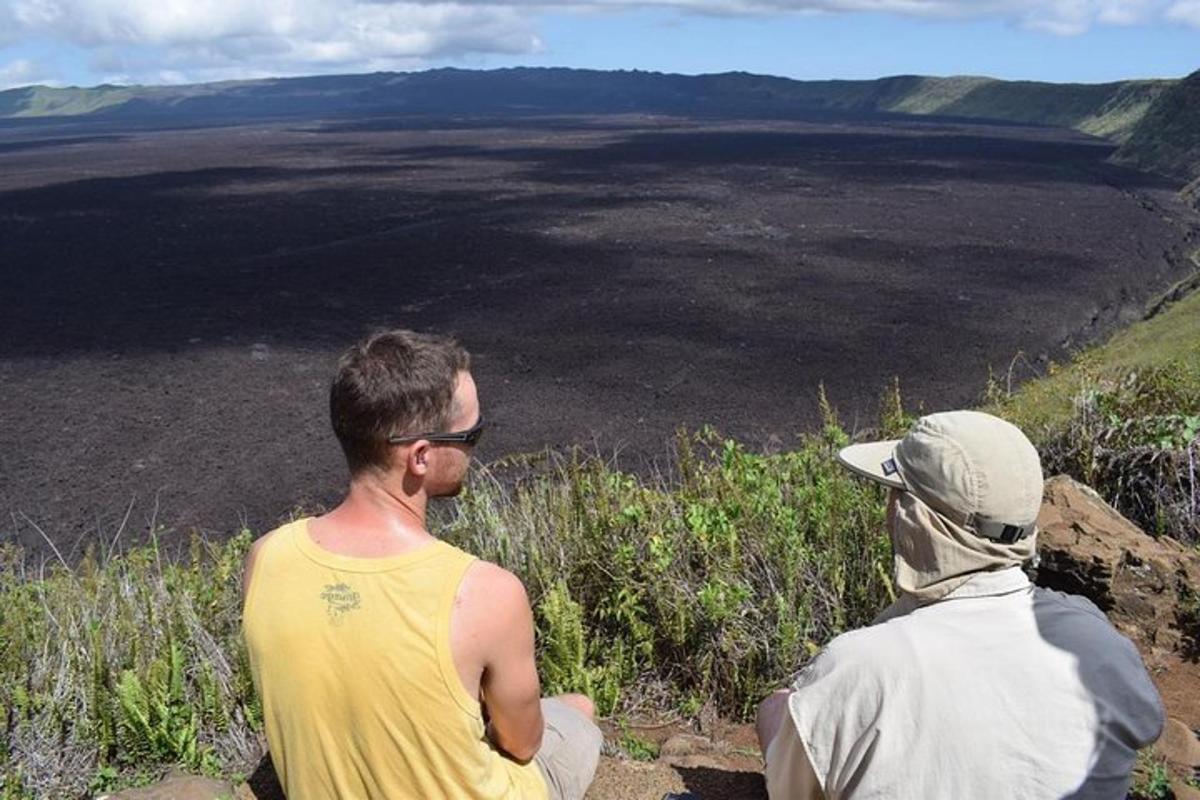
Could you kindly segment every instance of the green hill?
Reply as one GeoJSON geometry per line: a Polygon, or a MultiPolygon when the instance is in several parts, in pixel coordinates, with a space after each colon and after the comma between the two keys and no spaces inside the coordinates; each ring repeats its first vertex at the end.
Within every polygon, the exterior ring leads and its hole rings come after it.
{"type": "Polygon", "coordinates": [[[1118,141],[1124,140],[1158,97],[1172,85],[1171,80],[1131,81],[1103,84],[1059,84],[966,77],[921,78],[900,96],[890,100],[880,109],[900,113],[925,114],[990,119],[1069,128],[1118,141]]]}
{"type": "MultiPolygon", "coordinates": [[[[1191,179],[1200,178],[1200,70],[1166,90],[1143,117],[1121,149],[1113,156],[1116,161],[1169,175],[1191,179]]],[[[1194,200],[1200,194],[1200,190],[1194,182],[1189,189],[1194,200]]]]}

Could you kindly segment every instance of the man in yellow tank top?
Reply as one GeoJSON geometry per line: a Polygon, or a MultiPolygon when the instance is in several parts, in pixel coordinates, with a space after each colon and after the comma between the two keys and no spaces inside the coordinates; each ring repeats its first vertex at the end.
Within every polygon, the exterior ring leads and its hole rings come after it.
{"type": "Polygon", "coordinates": [[[467,352],[450,339],[404,331],[374,333],[343,355],[330,394],[331,419],[352,475],[344,502],[326,515],[294,521],[258,539],[247,558],[243,623],[254,682],[261,696],[269,749],[287,796],[295,800],[338,798],[505,800],[580,800],[595,773],[601,742],[589,698],[578,694],[542,699],[535,665],[533,616],[523,585],[514,575],[436,539],[426,528],[427,500],[460,492],[473,448],[484,428],[467,352]]]}

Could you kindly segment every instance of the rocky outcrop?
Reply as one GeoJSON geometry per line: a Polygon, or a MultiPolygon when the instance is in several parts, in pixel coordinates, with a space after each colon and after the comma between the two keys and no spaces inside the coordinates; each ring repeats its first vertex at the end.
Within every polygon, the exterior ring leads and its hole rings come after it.
{"type": "Polygon", "coordinates": [[[1112,508],[1090,488],[1062,475],[1046,481],[1042,510],[1039,519],[1039,563],[1036,581],[1043,586],[1087,597],[1108,614],[1115,626],[1145,649],[1155,647],[1184,653],[1195,647],[1195,632],[1190,623],[1195,591],[1200,589],[1200,556],[1172,539],[1150,537],[1112,508]]]}
{"type": "Polygon", "coordinates": [[[1200,724],[1200,694],[1195,690],[1200,677],[1197,661],[1197,639],[1200,634],[1200,555],[1170,538],[1152,538],[1123,517],[1090,488],[1064,475],[1046,481],[1039,523],[1039,564],[1035,580],[1043,586],[1087,597],[1107,613],[1112,622],[1138,646],[1163,699],[1169,719],[1155,748],[1156,755],[1167,765],[1176,798],[1200,798],[1200,794],[1189,782],[1200,768],[1200,742],[1195,731],[1200,724]]]}
{"type": "Polygon", "coordinates": [[[100,794],[95,800],[245,800],[254,797],[226,782],[180,773],[173,773],[160,782],[145,787],[127,790],[112,794],[100,794]]]}

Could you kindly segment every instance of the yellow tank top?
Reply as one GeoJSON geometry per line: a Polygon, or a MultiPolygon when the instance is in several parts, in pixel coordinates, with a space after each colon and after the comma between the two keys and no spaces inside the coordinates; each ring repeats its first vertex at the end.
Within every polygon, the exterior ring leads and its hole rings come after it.
{"type": "Polygon", "coordinates": [[[465,691],[452,660],[449,636],[450,614],[457,588],[474,557],[439,540],[412,552],[384,558],[361,558],[338,555],[320,548],[307,534],[308,518],[283,526],[259,550],[246,596],[243,623],[253,679],[262,700],[265,728],[273,762],[288,797],[294,800],[337,798],[504,800],[546,800],[549,791],[536,764],[519,765],[487,745],[479,702],[465,691]]]}

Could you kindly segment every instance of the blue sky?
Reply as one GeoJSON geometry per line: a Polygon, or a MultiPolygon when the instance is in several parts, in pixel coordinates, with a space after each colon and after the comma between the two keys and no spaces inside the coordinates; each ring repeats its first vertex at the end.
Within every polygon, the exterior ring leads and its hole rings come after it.
{"type": "Polygon", "coordinates": [[[574,0],[566,3],[355,0],[263,0],[217,3],[207,0],[0,0],[0,88],[27,84],[170,83],[254,77],[454,66],[479,68],[524,65],[638,69],[688,73],[740,70],[798,78],[870,78],[901,73],[989,75],[1002,78],[1094,82],[1136,77],[1178,77],[1200,68],[1200,0],[967,0],[658,0],[574,0]]]}

